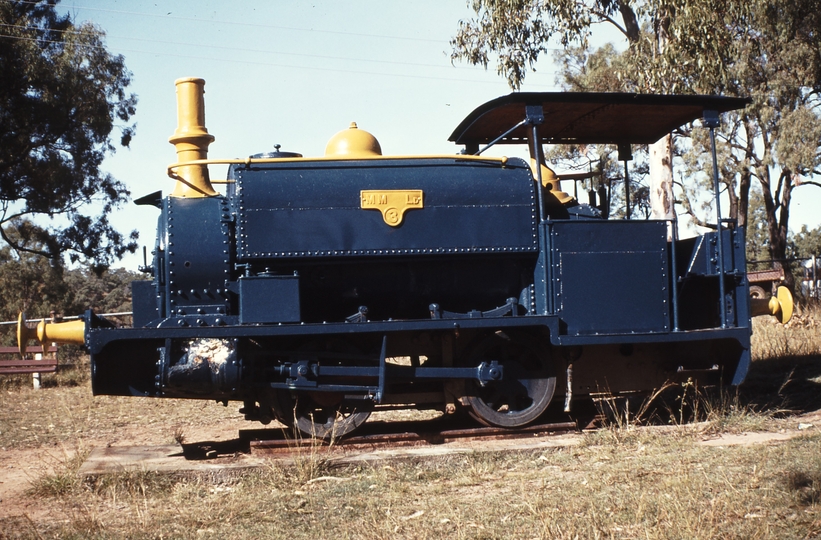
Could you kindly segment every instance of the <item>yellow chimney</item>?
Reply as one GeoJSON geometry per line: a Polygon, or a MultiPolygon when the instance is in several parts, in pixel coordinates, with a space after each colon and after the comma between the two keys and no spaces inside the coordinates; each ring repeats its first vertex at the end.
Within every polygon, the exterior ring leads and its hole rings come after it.
{"type": "Polygon", "coordinates": [[[190,198],[210,197],[218,195],[211,185],[207,165],[203,164],[184,165],[188,162],[207,159],[208,145],[215,140],[214,136],[209,134],[205,126],[204,79],[188,77],[176,80],[178,127],[169,140],[176,148],[177,162],[184,164],[176,169],[177,182],[171,197],[190,198]]]}

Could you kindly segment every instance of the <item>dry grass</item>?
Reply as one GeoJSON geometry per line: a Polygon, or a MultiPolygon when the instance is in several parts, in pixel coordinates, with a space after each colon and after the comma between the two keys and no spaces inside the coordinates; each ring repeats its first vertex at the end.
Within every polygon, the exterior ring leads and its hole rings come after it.
{"type": "Polygon", "coordinates": [[[195,432],[196,428],[225,425],[237,428],[258,427],[243,421],[233,403],[226,408],[211,402],[188,400],[161,400],[146,398],[103,396],[93,398],[89,386],[52,388],[47,390],[34,390],[27,388],[0,391],[0,449],[6,449],[54,446],[71,441],[91,440],[104,444],[173,444],[180,435],[188,430],[195,432]]]}
{"type": "Polygon", "coordinates": [[[785,443],[744,447],[707,447],[699,444],[705,433],[782,429],[797,424],[794,413],[821,410],[821,344],[818,327],[803,323],[785,330],[757,321],[753,364],[748,384],[737,390],[710,393],[684,385],[671,398],[657,397],[660,407],[633,408],[631,419],[585,435],[580,446],[535,452],[486,452],[422,460],[397,461],[366,466],[334,468],[309,446],[290,466],[272,461],[268,467],[226,479],[207,476],[178,476],[140,471],[82,480],[76,472],[90,444],[166,444],[198,439],[197,429],[226,425],[243,427],[235,408],[200,402],[104,397],[92,398],[86,381],[76,386],[59,384],[37,392],[24,385],[5,385],[0,392],[0,448],[55,456],[47,471],[32,478],[28,498],[48,512],[35,514],[24,512],[0,520],[0,538],[240,538],[438,538],[480,539],[503,538],[811,538],[821,536],[821,431],[816,427],[785,443]],[[652,417],[669,427],[636,429],[636,417],[652,417]]]}
{"type": "Polygon", "coordinates": [[[669,426],[688,429],[702,435],[768,431],[777,431],[783,428],[785,411],[777,408],[759,407],[737,389],[717,388],[699,389],[691,380],[678,386],[670,384],[647,396],[627,402],[627,408],[624,401],[616,397],[601,397],[596,406],[602,419],[599,434],[615,442],[633,437],[635,428],[645,426],[669,426]]]}
{"type": "Polygon", "coordinates": [[[792,321],[786,326],[779,325],[768,317],[760,317],[753,320],[754,331],[752,345],[753,365],[749,375],[742,388],[758,408],[790,410],[798,412],[821,409],[821,307],[817,305],[798,310],[792,321]]]}
{"type": "Polygon", "coordinates": [[[787,325],[778,324],[773,317],[757,317],[753,319],[753,334],[752,351],[754,360],[761,360],[799,356],[821,356],[821,305],[815,304],[809,307],[796,307],[794,315],[787,325]]]}
{"type": "MultiPolygon", "coordinates": [[[[663,433],[634,429],[632,438],[605,442],[594,433],[582,447],[529,453],[486,453],[331,470],[307,480],[292,468],[275,465],[223,483],[194,478],[180,479],[148,472],[111,476],[96,484],[78,484],[67,492],[42,499],[60,519],[28,524],[37,533],[22,538],[419,538],[802,538],[821,534],[821,508],[818,503],[821,490],[821,437],[817,434],[775,446],[722,448],[705,448],[686,430],[663,433]]],[[[0,522],[0,532],[20,524],[17,518],[0,522]]]]}

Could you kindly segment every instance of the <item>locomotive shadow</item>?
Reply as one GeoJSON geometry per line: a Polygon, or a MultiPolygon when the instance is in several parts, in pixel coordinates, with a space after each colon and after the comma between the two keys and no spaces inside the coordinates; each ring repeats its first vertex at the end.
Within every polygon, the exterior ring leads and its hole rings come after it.
{"type": "MultiPolygon", "coordinates": [[[[207,460],[240,454],[251,454],[251,442],[263,442],[277,444],[286,449],[308,446],[328,447],[336,443],[295,436],[290,428],[278,427],[274,428],[240,429],[236,439],[217,441],[201,441],[181,444],[183,457],[187,460],[207,460]]],[[[367,422],[357,429],[354,437],[358,438],[376,437],[385,435],[410,434],[416,436],[418,444],[444,444],[442,433],[450,430],[467,429],[481,427],[462,414],[452,416],[443,416],[428,420],[376,421],[367,422]]]]}
{"type": "Polygon", "coordinates": [[[238,438],[221,441],[204,441],[189,443],[181,443],[182,455],[186,460],[191,461],[209,460],[229,456],[235,456],[239,454],[250,454],[250,440],[246,440],[239,436],[238,438]]]}
{"type": "MultiPolygon", "coordinates": [[[[702,386],[691,380],[678,383],[668,383],[664,388],[651,392],[612,393],[605,387],[600,389],[595,398],[580,398],[573,401],[571,413],[564,416],[568,420],[575,421],[580,429],[595,429],[612,427],[677,425],[718,419],[725,416],[738,419],[748,414],[760,417],[785,418],[821,412],[821,354],[807,354],[775,357],[757,360],[752,363],[745,382],[738,387],[724,386],[702,386]]],[[[562,413],[561,404],[554,400],[539,422],[556,421],[562,413]]]]}
{"type": "MultiPolygon", "coordinates": [[[[784,417],[821,411],[821,355],[787,356],[753,361],[745,383],[736,388],[711,388],[699,389],[699,399],[710,400],[724,392],[734,398],[734,405],[775,417],[784,417]]],[[[328,446],[326,442],[296,438],[289,428],[240,429],[236,439],[217,441],[201,441],[181,444],[184,459],[192,461],[207,460],[252,453],[251,442],[258,441],[279,443],[286,448],[311,445],[328,446]]],[[[392,434],[414,434],[420,444],[438,445],[445,443],[442,433],[451,430],[478,428],[479,424],[465,416],[457,414],[425,420],[368,421],[356,431],[355,437],[364,438],[392,434]]],[[[579,430],[606,422],[601,406],[597,406],[591,398],[574,401],[571,414],[563,412],[560,400],[556,400],[535,423],[575,422],[579,430]]],[[[640,422],[645,425],[669,425],[671,421],[681,417],[681,387],[674,387],[660,395],[648,405],[640,422]]],[[[689,414],[683,414],[689,421],[698,420],[689,414]]],[[[639,402],[647,396],[636,396],[639,402]]],[[[634,411],[639,407],[632,406],[634,411]]]]}
{"type": "Polygon", "coordinates": [[[741,401],[763,412],[769,412],[776,415],[805,414],[821,410],[821,354],[785,356],[758,360],[753,362],[745,382],[738,388],[741,401]]]}
{"type": "Polygon", "coordinates": [[[775,418],[782,418],[809,414],[821,410],[821,354],[786,356],[757,360],[752,363],[745,382],[737,387],[714,386],[701,387],[694,383],[672,384],[665,390],[658,393],[652,400],[645,394],[605,396],[596,403],[584,404],[579,408],[588,412],[591,404],[598,412],[589,427],[621,426],[625,424],[652,425],[689,424],[724,415],[752,414],[775,418]],[[625,411],[627,404],[633,416],[626,420],[625,411]]]}

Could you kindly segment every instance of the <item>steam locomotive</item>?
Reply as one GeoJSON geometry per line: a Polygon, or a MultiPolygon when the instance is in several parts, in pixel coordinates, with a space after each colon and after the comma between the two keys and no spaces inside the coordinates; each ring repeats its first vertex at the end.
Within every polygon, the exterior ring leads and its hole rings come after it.
{"type": "Polygon", "coordinates": [[[120,327],[88,311],[80,321],[27,327],[23,315],[18,329],[21,351],[30,339],[83,343],[90,353],[94,394],[240,401],[246,418],[266,423],[275,419],[317,438],[347,435],[363,423],[375,409],[430,408],[452,413],[464,408],[482,424],[515,428],[536,420],[558,396],[569,410],[572,400],[603,392],[649,391],[671,381],[693,378],[705,384],[741,384],[750,364],[751,314],[768,312],[787,319],[792,306],[784,295],[758,307],[749,300],[743,230],[718,215],[719,230],[689,239],[678,240],[674,221],[603,219],[601,206],[581,204],[560,189],[560,178],[544,163],[543,144],[614,144],[627,158],[633,145],[652,143],[679,126],[700,118],[714,128],[720,113],[746,106],[743,98],[617,94],[515,93],[486,103],[470,113],[449,138],[464,149],[453,155],[385,156],[375,137],[353,124],[329,140],[324,157],[308,157],[280,150],[233,161],[206,158],[213,137],[204,126],[203,79],[177,80],[178,127],[172,138],[179,160],[168,168],[177,185],[169,197],[157,192],[134,202],[160,209],[153,259],[144,269],[153,279],[133,282],[133,327],[120,327]],[[531,159],[484,157],[486,147],[501,144],[528,144],[531,159]],[[224,195],[215,190],[207,169],[211,163],[229,164],[224,195]]]}

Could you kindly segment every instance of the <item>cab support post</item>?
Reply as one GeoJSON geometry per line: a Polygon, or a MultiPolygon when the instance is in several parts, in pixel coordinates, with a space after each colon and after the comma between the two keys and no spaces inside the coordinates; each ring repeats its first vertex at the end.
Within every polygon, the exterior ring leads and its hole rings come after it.
{"type": "Polygon", "coordinates": [[[714,110],[705,110],[703,114],[703,121],[705,126],[709,128],[710,137],[715,199],[717,235],[718,266],[720,304],[721,328],[728,328],[726,299],[725,292],[725,269],[724,248],[720,199],[720,189],[715,138],[715,129],[720,125],[718,112],[714,110]]]}

